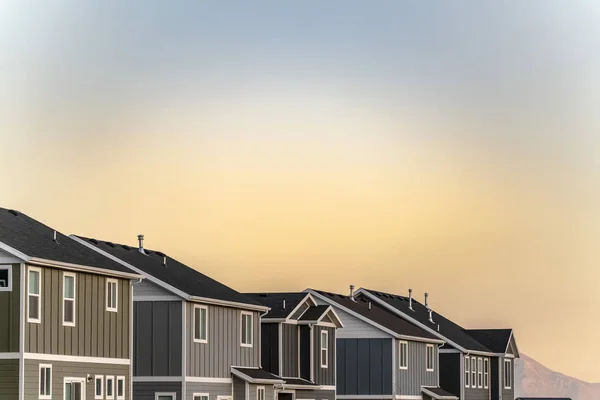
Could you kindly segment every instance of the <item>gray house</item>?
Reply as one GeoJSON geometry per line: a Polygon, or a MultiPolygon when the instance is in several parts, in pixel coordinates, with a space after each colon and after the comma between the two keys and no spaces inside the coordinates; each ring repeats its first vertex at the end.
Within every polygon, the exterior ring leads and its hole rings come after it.
{"type": "Polygon", "coordinates": [[[514,359],[520,357],[512,330],[467,330],[436,312],[429,305],[426,293],[424,305],[413,299],[409,289],[409,296],[402,296],[363,288],[357,291],[358,298],[373,302],[446,342],[440,350],[440,387],[463,400],[514,400],[514,359]]]}
{"type": "Polygon", "coordinates": [[[253,293],[248,296],[270,308],[269,312],[263,316],[261,324],[262,338],[262,365],[265,370],[282,377],[284,382],[276,386],[277,397],[281,400],[308,399],[335,400],[336,364],[336,330],[344,326],[332,307],[327,305],[318,305],[311,295],[306,293],[253,293]]]}
{"type": "Polygon", "coordinates": [[[139,246],[130,246],[76,236],[72,238],[105,257],[144,276],[145,280],[133,287],[133,400],[232,400],[273,400],[275,395],[274,386],[283,382],[279,377],[261,369],[261,343],[260,330],[261,314],[267,312],[269,308],[160,252],[143,248],[143,235],[139,235],[139,246]]]}
{"type": "Polygon", "coordinates": [[[349,296],[308,289],[306,292],[311,294],[317,303],[332,306],[342,321],[343,328],[338,329],[336,342],[337,350],[337,398],[342,400],[383,399],[412,400],[433,398],[438,399],[457,399],[454,395],[450,394],[439,387],[440,366],[439,361],[439,347],[445,344],[443,340],[378,305],[378,303],[354,296],[352,289],[349,296]]]}
{"type": "Polygon", "coordinates": [[[132,283],[139,282],[141,276],[122,265],[103,257],[72,239],[19,212],[0,208],[0,360],[0,400],[62,399],[75,400],[95,399],[104,400],[120,400],[131,399],[132,319],[132,283]]]}

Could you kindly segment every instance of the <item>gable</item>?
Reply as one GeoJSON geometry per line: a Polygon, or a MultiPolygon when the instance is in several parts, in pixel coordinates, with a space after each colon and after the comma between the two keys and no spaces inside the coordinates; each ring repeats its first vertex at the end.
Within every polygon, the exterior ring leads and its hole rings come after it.
{"type": "Polygon", "coordinates": [[[389,338],[393,336],[368,323],[340,309],[333,304],[330,304],[318,298],[315,299],[319,305],[331,305],[340,319],[344,326],[343,328],[337,328],[336,338],[389,338]]]}
{"type": "Polygon", "coordinates": [[[332,323],[333,323],[332,319],[330,318],[329,313],[328,314],[324,316],[321,320],[321,322],[332,323]]]}
{"type": "Polygon", "coordinates": [[[510,354],[515,356],[516,357],[520,357],[519,354],[515,339],[514,334],[512,335],[507,347],[506,354],[510,354]]]}
{"type": "Polygon", "coordinates": [[[141,282],[133,285],[134,301],[148,301],[181,300],[181,297],[180,297],[150,281],[147,279],[145,279],[141,282]]]}
{"type": "Polygon", "coordinates": [[[11,254],[0,249],[0,264],[13,264],[20,263],[23,261],[16,257],[11,254]]]}

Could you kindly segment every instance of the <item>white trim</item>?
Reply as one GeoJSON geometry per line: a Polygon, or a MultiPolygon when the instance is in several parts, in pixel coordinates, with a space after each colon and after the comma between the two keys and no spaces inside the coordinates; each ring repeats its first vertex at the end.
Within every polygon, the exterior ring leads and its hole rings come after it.
{"type": "Polygon", "coordinates": [[[463,374],[465,379],[464,380],[464,387],[466,388],[470,388],[471,376],[471,372],[470,370],[471,366],[470,361],[470,357],[468,356],[464,356],[464,362],[463,374]],[[467,368],[467,364],[468,362],[468,366],[467,368]]]}
{"type": "Polygon", "coordinates": [[[105,377],[105,398],[108,400],[114,400],[115,398],[115,393],[116,389],[115,384],[115,376],[111,375],[105,377]],[[112,394],[108,393],[108,381],[112,382],[112,394]]]}
{"type": "Polygon", "coordinates": [[[38,375],[38,386],[37,384],[38,392],[38,399],[42,400],[43,399],[52,399],[53,388],[52,386],[53,378],[53,374],[52,365],[50,364],[39,364],[38,375]],[[49,369],[50,371],[50,386],[49,393],[41,394],[39,393],[41,388],[41,383],[40,381],[41,377],[42,369],[49,369]]]}
{"type": "Polygon", "coordinates": [[[124,400],[125,398],[126,379],[125,376],[117,376],[116,379],[115,394],[116,400],[124,400]],[[119,382],[122,381],[123,383],[123,394],[121,395],[119,395],[119,382]]]}
{"type": "Polygon", "coordinates": [[[336,390],[336,386],[334,385],[321,385],[320,387],[319,385],[319,390],[336,390]]]}
{"type": "Polygon", "coordinates": [[[187,330],[189,329],[187,325],[187,303],[185,300],[181,300],[182,306],[182,364],[181,368],[182,374],[181,380],[182,384],[182,394],[187,393],[187,383],[185,377],[187,373],[187,359],[188,357],[186,349],[187,349],[187,330]]]}
{"type": "Polygon", "coordinates": [[[27,269],[24,263],[21,263],[19,267],[20,289],[21,296],[19,301],[20,313],[19,319],[20,323],[19,330],[20,330],[19,351],[19,399],[24,400],[24,379],[25,375],[24,368],[24,360],[23,355],[25,346],[23,338],[25,337],[25,324],[26,319],[25,315],[26,309],[26,298],[25,294],[27,269]]]}
{"type": "Polygon", "coordinates": [[[448,396],[444,396],[438,395],[431,391],[426,387],[421,387],[421,391],[432,398],[438,400],[456,400],[459,398],[456,396],[452,396],[454,395],[448,396]]]}
{"type": "Polygon", "coordinates": [[[439,354],[450,354],[448,353],[455,354],[457,353],[464,354],[462,351],[456,349],[440,349],[438,350],[439,354]]]}
{"type": "Polygon", "coordinates": [[[233,398],[233,393],[230,395],[219,395],[217,396],[217,400],[232,400],[233,398]]]}
{"type": "MultiPolygon", "coordinates": [[[[253,347],[254,341],[254,328],[255,330],[254,321],[254,313],[246,311],[240,311],[240,346],[249,348],[253,347]],[[249,316],[251,321],[250,339],[250,343],[243,343],[247,338],[243,338],[243,326],[245,326],[244,316],[249,316]]],[[[247,325],[246,328],[247,330],[247,325]]]]}
{"type": "Polygon", "coordinates": [[[14,352],[10,353],[0,353],[0,359],[20,359],[21,353],[17,352],[14,352]]]}
{"type": "Polygon", "coordinates": [[[143,277],[139,275],[123,272],[101,268],[94,267],[51,260],[39,258],[32,257],[27,260],[28,263],[37,265],[63,269],[74,271],[85,272],[101,275],[108,276],[112,276],[129,279],[138,279],[143,277]]]}
{"type": "Polygon", "coordinates": [[[69,327],[76,327],[76,297],[77,299],[76,293],[77,285],[76,283],[77,277],[76,273],[63,271],[62,274],[62,325],[69,327]],[[65,280],[67,276],[73,278],[73,298],[68,300],[65,296],[65,280]],[[73,303],[73,321],[65,321],[65,301],[69,300],[73,303]]]}
{"type": "Polygon", "coordinates": [[[173,295],[173,296],[168,295],[156,296],[148,295],[150,296],[136,295],[132,296],[134,302],[155,301],[181,301],[182,299],[181,297],[173,295]]]}
{"type": "Polygon", "coordinates": [[[310,381],[314,382],[314,336],[313,325],[309,325],[310,345],[310,358],[309,356],[310,362],[310,381]]]}
{"type": "Polygon", "coordinates": [[[192,400],[196,400],[196,397],[200,397],[200,400],[202,400],[202,397],[206,397],[206,400],[210,400],[210,394],[205,392],[203,393],[199,392],[196,392],[192,393],[192,400]]]}
{"type": "Polygon", "coordinates": [[[473,356],[471,356],[471,362],[470,360],[471,366],[471,386],[472,388],[476,388],[477,384],[477,358],[473,356]]]}
{"type": "Polygon", "coordinates": [[[370,400],[390,400],[394,398],[394,396],[392,395],[338,395],[337,394],[336,399],[351,400],[359,400],[363,399],[370,400]]]}
{"type": "Polygon", "coordinates": [[[422,400],[422,396],[418,395],[396,395],[395,398],[397,400],[422,400]]]}
{"type": "Polygon", "coordinates": [[[310,293],[307,293],[305,297],[299,302],[295,308],[290,311],[285,319],[286,320],[292,316],[295,312],[299,310],[301,306],[305,304],[308,300],[312,301],[313,305],[316,306],[317,304],[313,297],[312,297],[310,293]]]}
{"type": "MultiPolygon", "coordinates": [[[[239,378],[243,380],[247,383],[258,384],[266,384],[270,385],[277,384],[283,384],[285,380],[273,379],[256,379],[251,377],[236,369],[235,368],[237,367],[233,366],[231,368],[231,373],[239,378]]],[[[241,368],[247,368],[258,369],[258,367],[238,367],[241,368]]]]}
{"type": "MultiPolygon", "coordinates": [[[[194,304],[193,307],[193,343],[208,343],[208,318],[209,309],[207,305],[194,304]],[[202,330],[200,325],[199,328],[199,332],[196,331],[196,309],[205,310],[205,318],[204,322],[205,328],[205,337],[203,340],[201,337],[202,330]],[[200,338],[196,338],[196,332],[198,334],[200,338]]],[[[202,313],[200,310],[199,314],[201,317],[202,313]]],[[[200,317],[200,323],[202,320],[200,317]]]]}
{"type": "Polygon", "coordinates": [[[233,382],[233,378],[220,378],[202,377],[198,377],[186,376],[185,379],[186,382],[205,383],[218,383],[229,384],[233,382]]]}
{"type": "Polygon", "coordinates": [[[482,387],[483,389],[483,358],[478,356],[477,361],[477,388],[481,389],[482,387]]]}
{"type": "Polygon", "coordinates": [[[66,400],[66,392],[64,391],[66,383],[80,383],[81,385],[81,396],[82,394],[81,400],[85,400],[86,398],[86,380],[85,378],[77,377],[64,377],[63,380],[63,384],[62,388],[63,394],[63,399],[66,400]]]}
{"type": "Polygon", "coordinates": [[[266,400],[266,391],[265,386],[257,386],[256,389],[256,400],[266,400]],[[263,394],[263,398],[261,399],[259,395],[259,393],[262,389],[263,394]]]}
{"type": "Polygon", "coordinates": [[[136,376],[132,377],[133,382],[180,382],[184,379],[180,376],[136,376]]]}
{"type": "MultiPolygon", "coordinates": [[[[282,365],[283,363],[283,347],[282,343],[283,339],[283,323],[278,323],[278,374],[280,377],[283,373],[282,365]]],[[[298,338],[300,337],[298,333],[298,338]]],[[[298,347],[300,347],[299,344],[298,347]]]]}
{"type": "Polygon", "coordinates": [[[486,390],[487,389],[489,388],[489,384],[490,364],[490,359],[488,358],[484,358],[483,361],[483,386],[486,390]]]}
{"type": "Polygon", "coordinates": [[[402,370],[408,370],[408,359],[409,361],[408,350],[409,346],[408,345],[408,341],[407,341],[402,340],[398,341],[398,361],[399,369],[402,370]],[[405,356],[405,360],[402,359],[402,348],[404,344],[406,349],[405,356]],[[406,365],[402,365],[404,360],[406,365]]]}
{"type": "Polygon", "coordinates": [[[320,362],[321,368],[328,368],[329,345],[329,337],[328,333],[330,333],[326,330],[320,330],[319,337],[320,358],[320,362]],[[325,348],[323,348],[323,335],[325,335],[326,344],[325,348]],[[323,350],[325,350],[325,363],[323,363],[323,350]]]}
{"type": "Polygon", "coordinates": [[[95,357],[75,356],[70,356],[49,354],[37,353],[23,353],[24,359],[48,361],[66,361],[71,362],[94,363],[106,364],[125,365],[130,365],[130,359],[110,358],[95,357]]]}
{"type": "Polygon", "coordinates": [[[172,400],[176,400],[177,399],[176,394],[176,392],[155,392],[155,400],[159,400],[159,396],[170,396],[172,400]]]}
{"type": "Polygon", "coordinates": [[[2,281],[5,285],[6,286],[0,286],[0,292],[8,292],[12,291],[12,287],[13,283],[12,274],[13,270],[12,265],[8,264],[9,265],[0,265],[0,270],[6,270],[8,273],[8,278],[6,282],[2,281]]]}
{"type": "Polygon", "coordinates": [[[9,246],[2,242],[0,242],[0,249],[26,262],[29,261],[30,257],[19,251],[9,246]]]}
{"type": "MultiPolygon", "coordinates": [[[[134,345],[133,340],[133,301],[130,301],[129,304],[129,328],[130,326],[129,335],[129,356],[130,360],[133,360],[133,349],[134,345]]],[[[129,388],[129,398],[133,400],[133,383],[131,380],[133,376],[133,363],[130,363],[129,370],[130,383],[129,388]]],[[[139,284],[143,280],[139,279],[137,283],[133,281],[130,281],[129,290],[130,299],[132,299],[134,290],[133,289],[134,284],[139,284]]]]}
{"type": "Polygon", "coordinates": [[[38,267],[28,266],[27,271],[27,317],[27,323],[36,323],[41,324],[42,299],[42,288],[43,284],[42,279],[42,269],[38,267]],[[38,282],[39,286],[38,290],[39,294],[31,294],[29,289],[30,285],[29,273],[32,271],[38,273],[39,277],[38,282]],[[30,318],[30,296],[38,297],[38,318],[30,318]]]}
{"type": "Polygon", "coordinates": [[[504,389],[512,389],[513,384],[512,381],[513,381],[512,366],[513,363],[511,359],[504,359],[503,364],[503,385],[504,389]],[[508,374],[510,382],[507,386],[507,378],[506,380],[507,374],[506,370],[507,371],[506,367],[508,363],[509,367],[509,371],[508,369],[509,375],[508,374]]]}
{"type": "Polygon", "coordinates": [[[106,300],[106,311],[111,312],[118,312],[118,302],[119,290],[118,292],[119,280],[111,278],[106,278],[106,288],[105,292],[106,300]],[[114,284],[115,291],[115,305],[111,304],[112,302],[112,298],[111,294],[109,287],[114,284]]]}
{"type": "Polygon", "coordinates": [[[105,399],[104,398],[104,376],[102,375],[95,375],[94,378],[94,390],[93,388],[94,395],[94,399],[99,400],[105,399]],[[97,392],[97,383],[99,379],[100,381],[100,388],[101,392],[99,395],[97,392]]]}
{"type": "Polygon", "coordinates": [[[426,364],[425,362],[426,370],[427,372],[431,372],[435,371],[435,352],[434,345],[432,344],[426,344],[426,354],[425,352],[426,358],[426,364]],[[428,363],[429,359],[428,354],[429,356],[429,349],[431,349],[431,368],[428,368],[428,363]]]}

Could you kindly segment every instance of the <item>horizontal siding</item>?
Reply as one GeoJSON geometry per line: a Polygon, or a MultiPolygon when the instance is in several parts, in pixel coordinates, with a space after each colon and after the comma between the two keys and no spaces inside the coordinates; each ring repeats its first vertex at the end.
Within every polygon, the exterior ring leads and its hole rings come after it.
{"type": "MultiPolygon", "coordinates": [[[[390,338],[391,335],[352,315],[340,309],[333,304],[332,305],[336,313],[342,322],[344,327],[337,330],[337,338],[390,338]]],[[[320,304],[329,304],[317,298],[316,301],[320,304]]]]}
{"type": "MultiPolygon", "coordinates": [[[[182,399],[182,382],[133,382],[133,394],[134,400],[156,400],[155,394],[158,392],[172,392],[176,394],[176,399],[178,400],[182,399]]],[[[85,400],[90,400],[89,398],[85,400]]]]}
{"type": "Polygon", "coordinates": [[[5,400],[18,400],[19,390],[18,384],[19,380],[19,360],[0,360],[0,399],[5,400]]]}
{"type": "MultiPolygon", "coordinates": [[[[399,354],[396,354],[396,370],[397,378],[396,382],[397,388],[397,394],[402,395],[410,395],[415,396],[421,394],[421,386],[431,386],[436,387],[439,385],[438,378],[438,371],[439,365],[437,344],[433,346],[434,352],[434,371],[426,371],[426,343],[409,341],[408,344],[408,369],[399,369],[399,354]]],[[[396,351],[399,352],[399,345],[397,341],[396,346],[396,351]]]]}
{"type": "Polygon", "coordinates": [[[308,399],[319,400],[335,400],[335,391],[331,390],[296,390],[296,400],[308,399]]]}
{"type": "Polygon", "coordinates": [[[0,291],[0,316],[2,316],[3,323],[0,326],[0,352],[19,352],[20,298],[20,264],[11,265],[12,281],[12,291],[0,291]]]}
{"type": "Polygon", "coordinates": [[[246,397],[246,382],[234,376],[233,379],[233,400],[248,400],[244,397],[246,397]]]}
{"type": "Polygon", "coordinates": [[[171,292],[153,283],[146,279],[143,280],[143,281],[133,286],[134,294],[134,301],[138,297],[144,297],[146,301],[150,298],[154,297],[162,299],[166,297],[171,297],[175,300],[182,300],[171,292]]]}
{"type": "MultiPolygon", "coordinates": [[[[247,400],[257,400],[257,388],[260,387],[264,387],[265,389],[265,400],[275,400],[274,386],[272,385],[263,385],[249,384],[249,399],[247,400]]],[[[233,399],[236,400],[238,399],[233,399]]]]}
{"type": "Polygon", "coordinates": [[[209,400],[217,400],[217,396],[227,396],[231,397],[233,390],[233,385],[230,383],[208,383],[186,382],[186,393],[185,400],[193,400],[193,393],[209,393],[209,400]]]}

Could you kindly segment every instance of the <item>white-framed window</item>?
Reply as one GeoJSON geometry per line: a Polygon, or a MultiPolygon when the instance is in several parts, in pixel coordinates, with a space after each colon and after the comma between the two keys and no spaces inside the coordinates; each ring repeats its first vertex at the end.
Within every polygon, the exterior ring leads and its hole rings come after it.
{"type": "Polygon", "coordinates": [[[507,389],[511,389],[512,387],[512,361],[509,359],[504,359],[504,388],[507,389]]]}
{"type": "Polygon", "coordinates": [[[125,398],[125,376],[117,376],[116,381],[116,399],[119,400],[124,400],[125,398]]]}
{"type": "Polygon", "coordinates": [[[75,303],[76,283],[76,274],[68,272],[63,272],[63,309],[62,307],[63,315],[63,326],[68,326],[75,327],[75,315],[76,307],[75,303]]]}
{"type": "Polygon", "coordinates": [[[484,372],[483,370],[484,375],[483,380],[484,378],[484,388],[489,388],[489,359],[487,358],[485,358],[483,362],[484,362],[484,372]]]}
{"type": "Polygon", "coordinates": [[[399,341],[399,368],[404,370],[408,369],[408,342],[404,341],[399,341]]]}
{"type": "Polygon", "coordinates": [[[477,362],[476,357],[471,357],[471,386],[472,388],[476,388],[477,376],[477,362]]]}
{"type": "Polygon", "coordinates": [[[10,265],[0,265],[0,292],[11,291],[12,291],[12,266],[10,265]]]}
{"type": "Polygon", "coordinates": [[[117,312],[118,308],[118,280],[109,278],[106,278],[106,310],[112,312],[117,312]]]}
{"type": "Polygon", "coordinates": [[[52,365],[46,364],[39,364],[39,399],[52,399],[52,365]]]}
{"type": "Polygon", "coordinates": [[[265,387],[263,386],[258,386],[257,389],[257,400],[265,400],[265,387]]]}
{"type": "Polygon", "coordinates": [[[483,360],[482,358],[478,358],[477,361],[477,377],[478,375],[477,386],[479,388],[483,388],[483,360]]]}
{"type": "Polygon", "coordinates": [[[172,392],[159,392],[155,393],[155,400],[176,400],[176,393],[172,392]]]}
{"type": "Polygon", "coordinates": [[[115,399],[115,377],[113,376],[106,376],[106,386],[105,391],[106,399],[111,400],[115,399]]]}
{"type": "Polygon", "coordinates": [[[324,368],[328,368],[328,331],[324,330],[321,330],[320,335],[320,355],[321,367],[324,368]]]}
{"type": "Polygon", "coordinates": [[[94,399],[103,399],[104,397],[104,376],[100,375],[95,375],[94,380],[94,399]]]}
{"type": "Polygon", "coordinates": [[[434,371],[434,345],[430,344],[426,344],[426,371],[430,371],[428,372],[434,371]]]}
{"type": "Polygon", "coordinates": [[[241,333],[241,347],[253,347],[253,313],[241,311],[241,328],[240,326],[241,333]]]}
{"type": "Polygon", "coordinates": [[[208,313],[208,307],[200,305],[194,305],[194,342],[201,343],[207,343],[207,335],[208,313]]]}
{"type": "Polygon", "coordinates": [[[465,379],[465,387],[468,388],[470,387],[470,379],[471,375],[470,368],[470,358],[469,356],[465,356],[464,359],[465,379]]]}
{"type": "Polygon", "coordinates": [[[28,267],[28,299],[27,303],[28,313],[28,322],[33,323],[41,323],[41,304],[42,300],[41,293],[42,278],[41,269],[36,267],[28,267]]]}
{"type": "Polygon", "coordinates": [[[193,393],[193,400],[209,400],[209,393],[193,393]]]}

